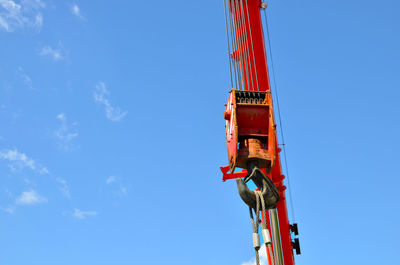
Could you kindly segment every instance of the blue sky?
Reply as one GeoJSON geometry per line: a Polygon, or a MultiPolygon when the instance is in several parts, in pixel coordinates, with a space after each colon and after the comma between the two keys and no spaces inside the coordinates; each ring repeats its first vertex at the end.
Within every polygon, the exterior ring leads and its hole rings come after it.
{"type": "MultiPolygon", "coordinates": [[[[219,167],[227,164],[223,112],[229,89],[229,77],[222,1],[100,1],[0,0],[0,265],[53,264],[65,265],[152,264],[176,265],[251,264],[254,253],[251,244],[251,228],[248,212],[238,195],[233,181],[222,183],[219,167]]],[[[298,265],[365,264],[396,264],[400,211],[398,194],[399,114],[400,21],[398,1],[320,1],[316,0],[294,1],[271,1],[268,11],[275,67],[286,140],[295,215],[299,228],[303,254],[295,258],[298,265]]]]}

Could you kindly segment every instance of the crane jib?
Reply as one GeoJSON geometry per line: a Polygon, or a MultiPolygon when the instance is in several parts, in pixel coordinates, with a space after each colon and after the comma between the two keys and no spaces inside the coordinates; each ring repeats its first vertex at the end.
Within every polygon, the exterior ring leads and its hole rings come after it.
{"type": "Polygon", "coordinates": [[[257,178],[254,182],[259,182],[257,186],[260,191],[252,191],[248,190],[244,180],[238,182],[239,194],[251,208],[255,209],[261,196],[264,202],[269,201],[265,210],[266,228],[272,231],[271,249],[268,253],[270,265],[294,265],[294,259],[293,249],[300,255],[299,241],[296,237],[292,242],[291,230],[295,227],[297,232],[297,224],[289,225],[285,192],[286,188],[283,183],[285,176],[283,175],[275,119],[267,61],[267,53],[265,48],[264,31],[261,11],[267,9],[267,4],[258,0],[224,0],[226,29],[231,86],[228,99],[224,113],[228,158],[229,165],[221,168],[224,180],[236,178],[241,179],[257,178]],[[242,172],[234,172],[238,168],[242,168],[242,172]]]}

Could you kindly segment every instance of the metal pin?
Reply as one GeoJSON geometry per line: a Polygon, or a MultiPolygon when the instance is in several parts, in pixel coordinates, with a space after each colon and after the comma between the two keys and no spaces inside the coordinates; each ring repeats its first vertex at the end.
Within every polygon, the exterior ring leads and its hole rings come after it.
{"type": "Polygon", "coordinates": [[[261,7],[262,9],[266,9],[268,6],[267,2],[262,2],[261,7]]]}

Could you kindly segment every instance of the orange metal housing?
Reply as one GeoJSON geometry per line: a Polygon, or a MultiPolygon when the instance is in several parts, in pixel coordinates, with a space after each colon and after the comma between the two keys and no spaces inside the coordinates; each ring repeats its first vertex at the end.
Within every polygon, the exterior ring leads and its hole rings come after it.
{"type": "Polygon", "coordinates": [[[252,91],[242,91],[233,89],[230,93],[224,114],[226,129],[226,133],[228,156],[231,172],[237,167],[242,168],[247,168],[248,161],[257,160],[260,168],[266,168],[268,173],[274,164],[276,156],[275,151],[275,145],[276,127],[274,123],[272,108],[272,100],[269,91],[262,91],[258,92],[252,91]]]}

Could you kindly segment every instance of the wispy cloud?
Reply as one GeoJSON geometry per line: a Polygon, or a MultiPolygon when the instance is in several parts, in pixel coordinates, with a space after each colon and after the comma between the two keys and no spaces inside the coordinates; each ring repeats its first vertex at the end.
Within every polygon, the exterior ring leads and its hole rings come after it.
{"type": "Polygon", "coordinates": [[[13,196],[12,192],[7,189],[5,189],[4,192],[7,196],[7,197],[12,198],[13,196]]]}
{"type": "Polygon", "coordinates": [[[40,167],[38,171],[40,174],[45,175],[49,174],[50,173],[48,169],[45,167],[40,167]]]}
{"type": "Polygon", "coordinates": [[[75,208],[72,214],[73,217],[77,219],[85,219],[89,217],[97,216],[99,214],[95,211],[83,211],[79,209],[75,208]]]}
{"type": "Polygon", "coordinates": [[[81,19],[84,19],[84,16],[82,15],[80,7],[75,3],[71,6],[71,13],[77,17],[81,19]]]}
{"type": "Polygon", "coordinates": [[[36,204],[43,203],[47,202],[47,199],[38,194],[36,191],[32,190],[28,191],[24,191],[16,200],[16,204],[21,205],[32,205],[36,204]]]}
{"type": "Polygon", "coordinates": [[[28,157],[25,153],[20,152],[16,149],[11,150],[11,149],[0,150],[0,159],[5,160],[9,162],[9,167],[13,170],[20,170],[26,168],[28,168],[37,172],[40,174],[44,175],[45,174],[49,174],[49,172],[47,168],[36,163],[33,159],[28,157]]]}
{"type": "Polygon", "coordinates": [[[65,197],[69,199],[71,198],[69,186],[68,182],[65,179],[61,178],[56,178],[56,182],[61,186],[59,188],[61,192],[65,197]]]}
{"type": "Polygon", "coordinates": [[[8,0],[0,0],[0,29],[4,30],[8,32],[12,32],[18,29],[22,29],[26,27],[35,29],[40,30],[43,24],[43,16],[41,12],[45,7],[45,5],[42,1],[38,0],[22,0],[18,1],[8,0]]]}
{"type": "Polygon", "coordinates": [[[0,158],[11,162],[14,164],[18,164],[21,168],[27,167],[33,170],[35,170],[36,166],[35,165],[35,161],[27,156],[26,154],[22,153],[21,154],[18,150],[14,149],[15,150],[4,150],[0,152],[0,158]]]}
{"type": "Polygon", "coordinates": [[[32,80],[24,71],[22,67],[19,67],[18,70],[18,72],[22,81],[28,88],[33,89],[33,84],[32,80]]]}
{"type": "Polygon", "coordinates": [[[63,52],[61,47],[57,48],[54,48],[50,46],[45,46],[39,51],[39,55],[43,56],[47,56],[51,58],[55,61],[57,61],[61,60],[65,58],[64,52],[63,52]]]}
{"type": "Polygon", "coordinates": [[[128,188],[121,182],[120,178],[119,178],[115,176],[111,176],[106,179],[106,184],[114,187],[114,189],[117,188],[115,191],[116,195],[121,196],[126,196],[128,193],[128,188]]]}
{"type": "Polygon", "coordinates": [[[106,86],[103,82],[99,82],[96,86],[96,88],[93,94],[94,100],[98,103],[104,106],[106,114],[106,117],[110,120],[116,122],[122,121],[125,116],[126,116],[128,112],[126,111],[121,111],[119,107],[114,107],[108,99],[107,96],[110,94],[106,87],[106,86]]]}
{"type": "Polygon", "coordinates": [[[10,206],[8,207],[0,207],[0,211],[1,210],[9,214],[13,214],[15,212],[15,208],[14,206],[10,206]]]}
{"type": "Polygon", "coordinates": [[[37,185],[34,177],[29,177],[29,175],[44,175],[40,180],[51,180],[53,183],[53,188],[59,190],[63,196],[69,199],[71,198],[69,184],[64,178],[54,176],[47,168],[26,155],[26,154],[15,149],[4,149],[0,151],[0,161],[5,161],[13,176],[19,177],[18,180],[23,182],[25,187],[20,195],[15,195],[7,188],[3,189],[6,194],[10,204],[9,208],[0,206],[0,210],[4,212],[13,213],[20,205],[30,205],[47,202],[46,198],[38,194],[36,190],[37,185]]]}
{"type": "MultiPolygon", "coordinates": [[[[73,147],[73,145],[72,140],[79,136],[77,132],[71,132],[70,126],[68,126],[67,118],[65,114],[64,113],[60,113],[56,118],[60,121],[60,128],[55,131],[55,135],[59,142],[59,145],[65,150],[71,150],[73,147]]],[[[75,124],[74,122],[73,125],[75,124]]]]}
{"type": "MultiPolygon", "coordinates": [[[[264,247],[263,245],[259,251],[260,259],[260,265],[268,265],[268,263],[266,251],[265,244],[264,247]]],[[[246,262],[241,263],[241,265],[256,265],[256,263],[255,258],[252,258],[252,259],[246,262]]]]}
{"type": "Polygon", "coordinates": [[[115,182],[119,179],[118,178],[114,176],[111,176],[106,179],[106,184],[110,184],[115,182]]]}

